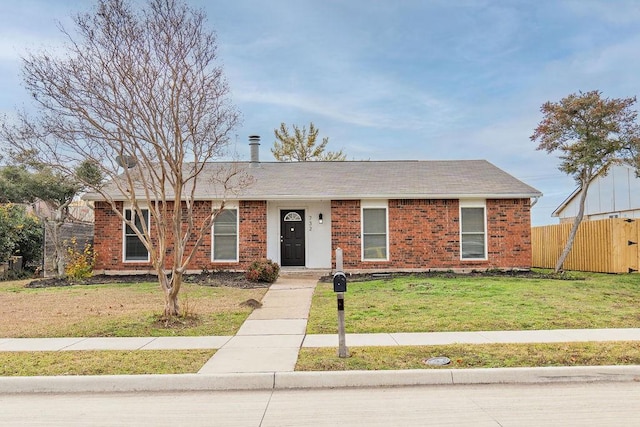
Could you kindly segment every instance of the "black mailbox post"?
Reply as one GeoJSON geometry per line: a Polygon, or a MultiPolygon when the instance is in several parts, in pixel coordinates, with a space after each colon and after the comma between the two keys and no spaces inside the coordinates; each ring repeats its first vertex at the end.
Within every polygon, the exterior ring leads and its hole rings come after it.
{"type": "Polygon", "coordinates": [[[333,281],[333,288],[334,292],[346,292],[347,290],[347,280],[346,275],[342,272],[337,272],[334,274],[333,281]]]}
{"type": "Polygon", "coordinates": [[[346,345],[345,320],[344,305],[344,295],[347,290],[347,280],[346,276],[342,270],[343,268],[343,252],[341,248],[336,248],[336,272],[333,277],[333,289],[337,296],[338,331],[338,342],[339,340],[338,356],[341,358],[349,357],[348,349],[346,345]]]}

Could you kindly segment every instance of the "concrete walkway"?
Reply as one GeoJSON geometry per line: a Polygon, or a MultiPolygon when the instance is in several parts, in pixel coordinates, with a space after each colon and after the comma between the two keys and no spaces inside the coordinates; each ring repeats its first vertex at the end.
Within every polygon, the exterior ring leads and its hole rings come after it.
{"type": "Polygon", "coordinates": [[[236,335],[223,345],[216,353],[200,370],[199,374],[226,373],[287,372],[294,371],[299,351],[305,336],[311,301],[318,278],[314,276],[308,277],[292,277],[282,276],[269,289],[262,300],[262,307],[255,309],[243,324],[236,335]]]}

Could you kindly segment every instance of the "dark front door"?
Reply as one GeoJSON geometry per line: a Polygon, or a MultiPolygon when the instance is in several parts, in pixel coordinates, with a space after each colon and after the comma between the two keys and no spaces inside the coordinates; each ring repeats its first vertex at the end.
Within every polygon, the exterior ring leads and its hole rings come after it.
{"type": "Polygon", "coordinates": [[[305,235],[304,210],[281,210],[281,266],[305,266],[305,235]]]}

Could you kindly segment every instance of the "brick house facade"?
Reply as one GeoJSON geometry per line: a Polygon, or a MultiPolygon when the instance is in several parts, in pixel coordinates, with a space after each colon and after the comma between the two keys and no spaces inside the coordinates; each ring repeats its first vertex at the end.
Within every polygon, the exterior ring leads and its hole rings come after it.
{"type": "MultiPolygon", "coordinates": [[[[331,248],[343,248],[344,269],[358,270],[495,269],[525,269],[531,267],[530,203],[528,199],[509,199],[487,200],[487,258],[482,260],[460,260],[459,200],[396,199],[389,201],[389,259],[382,261],[366,261],[361,258],[362,240],[361,202],[357,200],[337,200],[331,202],[331,248]]],[[[240,202],[239,235],[241,249],[238,262],[217,263],[211,260],[212,243],[211,234],[207,235],[190,267],[194,270],[213,269],[243,270],[254,260],[267,257],[267,202],[263,201],[240,202]]],[[[95,249],[98,256],[95,269],[106,271],[150,270],[149,262],[124,262],[122,255],[122,240],[110,238],[96,239],[95,249]]],[[[123,233],[123,225],[107,203],[96,203],[95,235],[100,236],[117,236],[123,233]]]]}
{"type": "Polygon", "coordinates": [[[389,261],[364,261],[361,257],[361,216],[360,201],[332,201],[333,230],[332,237],[332,247],[342,247],[345,268],[360,270],[374,269],[378,270],[391,269],[503,269],[526,268],[531,267],[530,199],[501,200],[487,200],[487,221],[488,255],[486,260],[460,260],[459,200],[389,199],[389,261]]]}
{"type": "MultiPolygon", "coordinates": [[[[211,258],[212,248],[211,232],[206,235],[190,265],[190,269],[197,270],[206,269],[210,270],[217,269],[244,270],[253,260],[267,258],[266,245],[266,201],[248,201],[240,202],[239,229],[239,238],[243,243],[238,262],[214,263],[211,258]]],[[[125,261],[123,254],[123,241],[113,236],[123,236],[124,224],[106,202],[96,202],[94,209],[95,214],[94,233],[97,237],[94,242],[94,249],[97,256],[94,269],[103,272],[121,272],[152,271],[151,264],[146,261],[125,261]]],[[[204,210],[210,208],[211,203],[202,201],[196,209],[204,214],[204,210]]],[[[151,234],[154,234],[154,223],[150,220],[151,234]]],[[[122,202],[117,205],[122,210],[122,202]]]]}
{"type": "MultiPolygon", "coordinates": [[[[530,211],[532,198],[540,197],[538,192],[485,161],[463,161],[459,162],[312,162],[308,165],[264,163],[248,169],[257,183],[234,200],[227,199],[225,210],[230,210],[225,222],[214,226],[204,238],[188,269],[192,271],[209,270],[243,270],[256,259],[269,258],[286,267],[325,269],[335,268],[335,248],[342,248],[345,271],[360,271],[526,269],[531,267],[530,211]],[[378,176],[388,176],[388,182],[378,180],[378,176]],[[376,184],[367,186],[367,182],[376,180],[376,184]]],[[[95,248],[97,255],[95,272],[111,274],[151,271],[151,264],[136,246],[136,237],[127,233],[127,227],[107,202],[95,199],[95,248]]],[[[217,201],[202,194],[195,207],[202,217],[214,208],[217,201]]],[[[125,201],[117,201],[118,210],[126,209],[125,201]]],[[[150,223],[152,236],[156,225],[151,218],[150,223]]],[[[170,257],[171,243],[166,255],[170,257]]]]}

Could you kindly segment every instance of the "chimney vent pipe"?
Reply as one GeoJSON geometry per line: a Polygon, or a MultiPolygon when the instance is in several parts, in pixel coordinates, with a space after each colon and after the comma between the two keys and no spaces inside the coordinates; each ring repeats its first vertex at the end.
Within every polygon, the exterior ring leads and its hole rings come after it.
{"type": "Polygon", "coordinates": [[[258,135],[250,135],[249,138],[251,161],[252,164],[256,164],[260,162],[259,157],[260,136],[258,135]]]}

